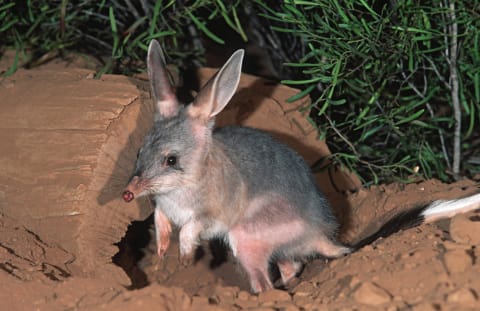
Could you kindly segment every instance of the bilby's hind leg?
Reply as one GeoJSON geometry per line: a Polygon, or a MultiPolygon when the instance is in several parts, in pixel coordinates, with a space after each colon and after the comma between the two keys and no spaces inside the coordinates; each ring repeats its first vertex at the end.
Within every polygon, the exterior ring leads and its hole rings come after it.
{"type": "Polygon", "coordinates": [[[257,293],[273,288],[269,272],[269,263],[273,253],[280,247],[297,239],[305,234],[306,223],[298,213],[298,208],[292,205],[280,195],[272,194],[266,194],[251,200],[240,222],[230,230],[228,237],[233,253],[238,259],[250,278],[250,283],[253,291],[257,293]]]}
{"type": "Polygon", "coordinates": [[[269,259],[271,255],[271,250],[268,244],[262,241],[250,240],[246,240],[239,234],[230,234],[230,241],[232,248],[234,254],[244,269],[248,276],[250,282],[251,290],[255,293],[262,292],[273,288],[269,275],[269,259]]]}

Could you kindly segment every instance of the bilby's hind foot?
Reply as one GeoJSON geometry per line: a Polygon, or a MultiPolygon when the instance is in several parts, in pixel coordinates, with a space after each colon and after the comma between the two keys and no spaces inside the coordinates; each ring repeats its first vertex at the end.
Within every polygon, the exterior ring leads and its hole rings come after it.
{"type": "Polygon", "coordinates": [[[272,252],[271,247],[266,241],[260,240],[252,240],[250,238],[245,238],[245,232],[241,230],[230,232],[229,240],[232,248],[233,253],[247,274],[250,283],[251,291],[254,293],[259,293],[273,288],[273,285],[270,279],[269,272],[269,261],[272,252]]]}
{"type": "Polygon", "coordinates": [[[329,258],[338,258],[351,253],[352,249],[346,246],[342,245],[337,242],[330,240],[326,238],[320,238],[313,243],[313,249],[319,254],[324,257],[329,258]]]}

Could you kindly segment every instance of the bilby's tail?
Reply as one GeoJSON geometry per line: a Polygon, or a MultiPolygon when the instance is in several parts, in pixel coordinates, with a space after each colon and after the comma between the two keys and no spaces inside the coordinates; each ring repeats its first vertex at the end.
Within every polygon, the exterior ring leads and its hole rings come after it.
{"type": "Polygon", "coordinates": [[[452,200],[439,200],[423,206],[419,206],[407,211],[399,213],[388,221],[375,233],[361,240],[351,247],[354,251],[372,243],[379,238],[384,238],[403,229],[415,227],[423,223],[427,223],[446,218],[450,218],[458,214],[465,213],[473,210],[480,209],[480,193],[468,197],[452,200]]]}

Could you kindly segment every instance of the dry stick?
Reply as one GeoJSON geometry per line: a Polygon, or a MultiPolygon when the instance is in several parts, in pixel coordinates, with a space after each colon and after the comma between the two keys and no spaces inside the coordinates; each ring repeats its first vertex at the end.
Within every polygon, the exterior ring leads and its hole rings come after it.
{"type": "Polygon", "coordinates": [[[145,16],[153,17],[151,11],[153,11],[153,7],[152,9],[153,4],[150,4],[149,2],[145,0],[140,0],[141,6],[144,12],[145,16]]]}
{"type": "Polygon", "coordinates": [[[135,7],[131,2],[130,0],[125,0],[126,5],[127,3],[128,11],[132,13],[137,20],[141,18],[141,16],[138,12],[135,7]]]}
{"type": "Polygon", "coordinates": [[[370,169],[372,173],[376,176],[372,167],[381,168],[381,166],[378,166],[364,160],[360,159],[361,156],[357,151],[353,144],[349,141],[347,137],[346,137],[337,129],[335,125],[327,114],[323,114],[329,123],[334,132],[348,145],[360,163],[364,164],[370,169]]]}
{"type": "Polygon", "coordinates": [[[331,127],[334,131],[350,148],[355,155],[356,156],[359,158],[360,156],[353,144],[338,130],[332,121],[327,114],[324,114],[325,117],[329,123],[331,127]]]}
{"type": "MultiPolygon", "coordinates": [[[[409,81],[411,75],[408,76],[407,77],[403,71],[401,74],[409,86],[421,99],[425,99],[426,93],[428,88],[427,85],[427,79],[425,75],[423,76],[424,80],[424,91],[422,92],[411,82],[409,81]]],[[[442,151],[445,160],[447,164],[448,168],[451,168],[450,162],[445,144],[445,140],[441,129],[439,127],[438,129],[439,139],[440,139],[442,151]]],[[[432,119],[436,116],[435,115],[433,109],[428,101],[427,101],[425,105],[432,119]]]]}
{"type": "MultiPolygon", "coordinates": [[[[428,62],[430,63],[431,67],[431,68],[434,72],[437,77],[445,86],[448,90],[451,90],[451,86],[448,81],[446,81],[444,77],[440,73],[436,65],[429,57],[425,57],[428,62]]],[[[448,54],[447,52],[446,54],[448,54]]],[[[427,69],[429,69],[428,67],[427,69]]]]}
{"type": "Polygon", "coordinates": [[[448,15],[452,24],[449,27],[449,36],[451,37],[450,52],[450,82],[452,86],[451,90],[452,104],[453,105],[455,122],[454,137],[453,172],[454,178],[458,178],[460,169],[461,147],[461,115],[462,115],[459,98],[459,85],[457,67],[457,55],[458,41],[457,43],[458,25],[456,19],[454,2],[450,2],[450,12],[448,15]]]}

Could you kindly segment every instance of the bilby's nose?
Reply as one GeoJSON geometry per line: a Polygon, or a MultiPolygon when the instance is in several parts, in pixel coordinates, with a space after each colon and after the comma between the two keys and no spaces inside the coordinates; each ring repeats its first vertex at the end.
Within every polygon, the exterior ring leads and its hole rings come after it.
{"type": "Polygon", "coordinates": [[[127,190],[125,190],[122,195],[124,201],[128,203],[129,202],[133,200],[134,199],[134,195],[131,191],[127,190]]]}
{"type": "Polygon", "coordinates": [[[130,202],[135,198],[135,194],[137,190],[139,181],[140,178],[137,176],[133,176],[130,181],[125,190],[123,191],[122,196],[123,200],[128,203],[129,202],[130,202]]]}

